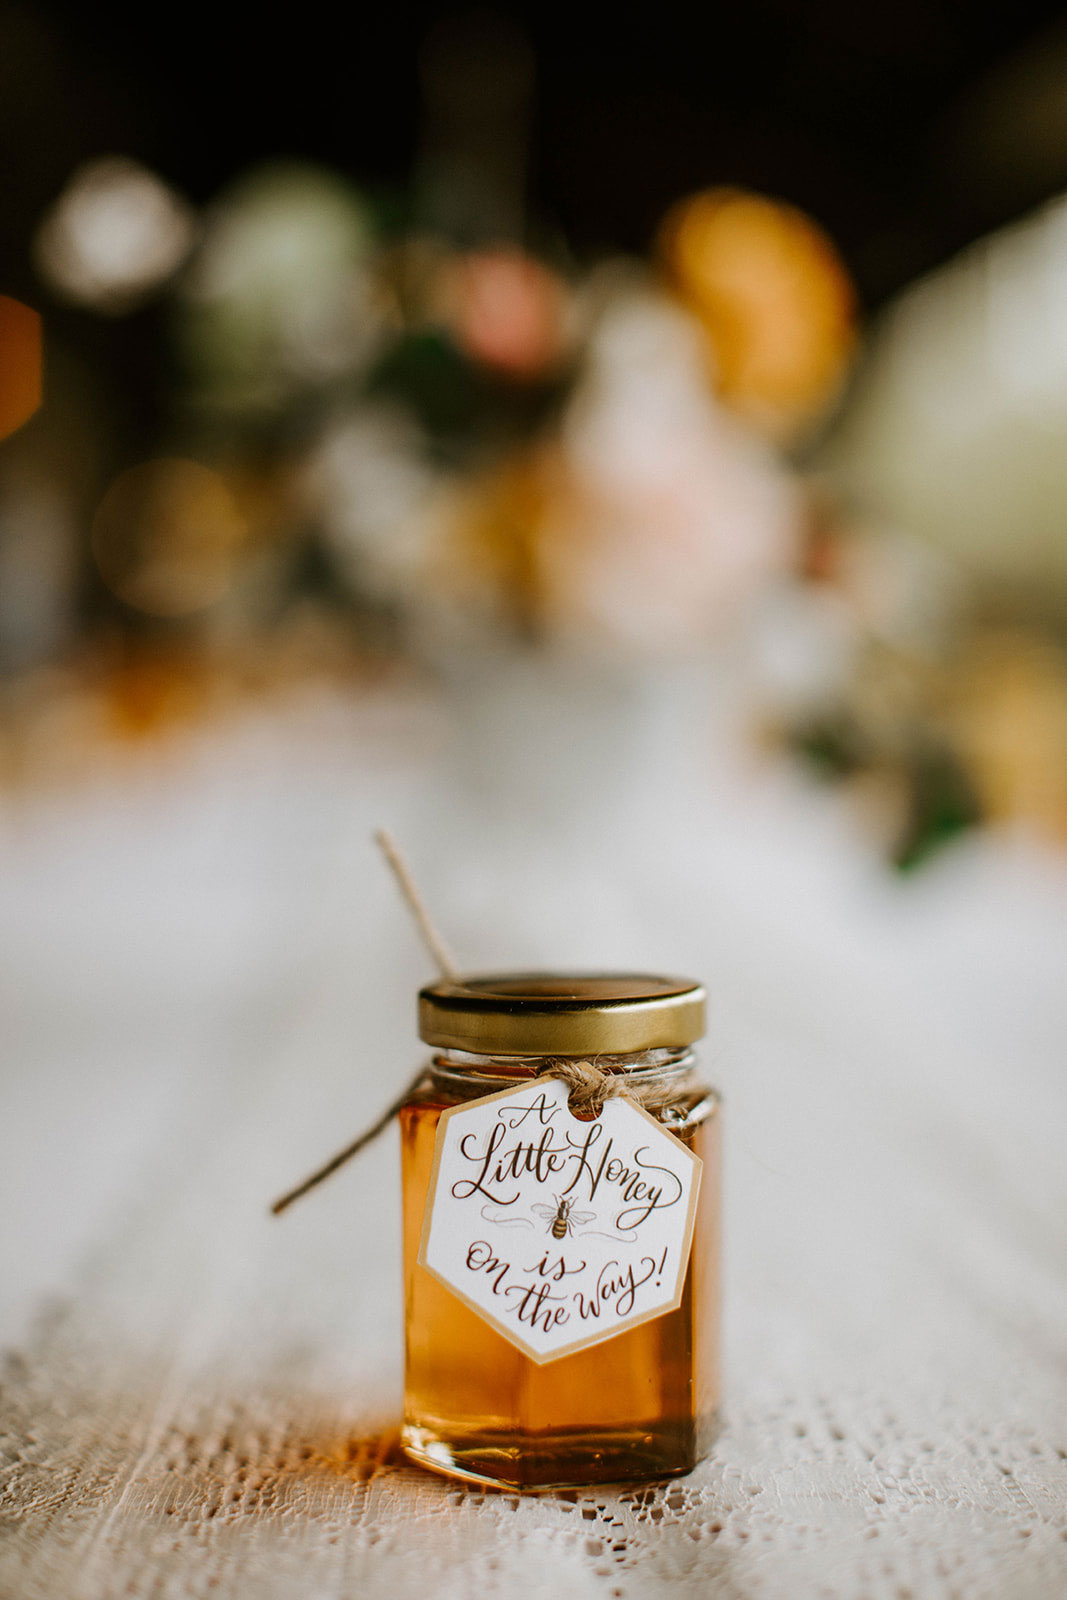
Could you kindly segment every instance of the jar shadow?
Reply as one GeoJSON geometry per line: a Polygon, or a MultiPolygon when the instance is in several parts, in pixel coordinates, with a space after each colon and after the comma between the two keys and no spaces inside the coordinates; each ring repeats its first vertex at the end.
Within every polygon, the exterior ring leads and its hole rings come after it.
{"type": "Polygon", "coordinates": [[[205,1538],[227,1540],[253,1522],[318,1525],[327,1544],[346,1544],[354,1538],[366,1557],[374,1546],[385,1562],[396,1555],[395,1532],[412,1515],[432,1510],[458,1520],[449,1537],[452,1547],[469,1537],[479,1549],[489,1536],[504,1567],[521,1551],[533,1530],[560,1543],[593,1579],[612,1579],[629,1595],[646,1582],[654,1587],[678,1571],[696,1572],[721,1600],[741,1599],[732,1574],[733,1551],[720,1541],[725,1522],[707,1485],[677,1477],[641,1484],[533,1491],[467,1483],[417,1467],[402,1454],[398,1425],[348,1430],[292,1415],[287,1419],[273,1406],[268,1417],[236,1407],[228,1427],[208,1431],[171,1429],[160,1442],[161,1448],[123,1498],[125,1515],[167,1517],[178,1539],[200,1546],[205,1538]]]}

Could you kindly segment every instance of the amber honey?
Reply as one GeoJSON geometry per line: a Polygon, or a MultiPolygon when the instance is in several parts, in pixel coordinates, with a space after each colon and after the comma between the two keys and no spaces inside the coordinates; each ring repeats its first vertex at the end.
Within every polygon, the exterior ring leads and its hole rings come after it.
{"type": "Polygon", "coordinates": [[[417,1262],[439,1118],[448,1107],[499,1088],[501,1081],[456,1073],[431,1074],[401,1112],[406,1316],[406,1391],[403,1442],[410,1457],[438,1471],[503,1487],[539,1489],[658,1478],[688,1472],[709,1448],[718,1408],[719,1204],[720,1109],[717,1097],[694,1087],[692,1070],[682,1071],[676,1095],[660,1105],[655,1115],[704,1162],[692,1249],[679,1306],[593,1346],[539,1365],[417,1262]]]}
{"type": "Polygon", "coordinates": [[[397,1116],[401,1128],[406,1336],[406,1388],[402,1443],[409,1458],[440,1473],[496,1487],[535,1491],[670,1477],[689,1472],[708,1450],[717,1422],[719,1378],[720,1101],[698,1081],[692,1044],[704,1035],[705,989],[689,980],[630,973],[556,974],[534,972],[446,978],[419,991],[419,1033],[439,1054],[371,1128],[273,1206],[275,1215],[331,1174],[397,1116]],[[519,1227],[526,1243],[502,1246],[485,1236],[519,1227]]]}

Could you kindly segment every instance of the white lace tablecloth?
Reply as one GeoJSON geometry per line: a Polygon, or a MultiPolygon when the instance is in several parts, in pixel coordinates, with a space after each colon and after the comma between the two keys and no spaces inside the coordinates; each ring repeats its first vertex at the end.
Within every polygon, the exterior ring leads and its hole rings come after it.
{"type": "Polygon", "coordinates": [[[891,881],[833,800],[780,773],[712,772],[666,791],[656,764],[621,800],[606,769],[581,807],[510,750],[511,784],[463,767],[426,707],[387,702],[329,702],[247,718],[69,791],[2,801],[0,919],[4,1054],[0,1124],[0,1332],[9,1350],[0,1407],[0,1593],[5,1600],[216,1599],[526,1596],[1031,1600],[1067,1594],[1067,1079],[1064,863],[1008,837],[968,843],[907,886],[891,881]],[[266,1204],[391,1099],[417,1059],[412,995],[426,968],[367,836],[383,820],[400,832],[466,965],[649,966],[704,976],[712,996],[706,1065],[728,1097],[725,1427],[709,1460],[673,1485],[531,1498],[472,1491],[407,1467],[394,1449],[402,1372],[395,1134],[276,1222],[266,1204]]]}

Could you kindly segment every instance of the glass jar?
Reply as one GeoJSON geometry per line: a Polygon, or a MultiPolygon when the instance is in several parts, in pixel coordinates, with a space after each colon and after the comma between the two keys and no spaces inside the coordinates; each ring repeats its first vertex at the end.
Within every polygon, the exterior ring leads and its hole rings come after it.
{"type": "Polygon", "coordinates": [[[516,974],[433,984],[420,993],[420,1036],[438,1050],[401,1112],[406,1324],[406,1392],[402,1442],[408,1456],[423,1465],[464,1479],[517,1489],[541,1489],[659,1478],[689,1472],[708,1450],[717,1419],[719,1336],[720,1101],[698,1079],[692,1045],[704,1032],[704,990],[696,983],[639,975],[516,974]],[[678,1303],[670,1309],[558,1359],[535,1361],[418,1261],[439,1123],[450,1109],[535,1079],[569,1060],[593,1061],[603,1071],[624,1076],[627,1093],[702,1162],[690,1252],[678,1303]]]}

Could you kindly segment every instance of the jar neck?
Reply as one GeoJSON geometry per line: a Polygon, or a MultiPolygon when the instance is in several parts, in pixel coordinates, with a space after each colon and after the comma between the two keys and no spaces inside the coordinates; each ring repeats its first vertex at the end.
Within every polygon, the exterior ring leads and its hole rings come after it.
{"type": "MultiPolygon", "coordinates": [[[[433,1056],[430,1069],[434,1080],[442,1085],[469,1086],[475,1081],[488,1092],[549,1073],[557,1062],[566,1059],[587,1059],[583,1057],[498,1055],[481,1055],[455,1049],[449,1049],[433,1056]]],[[[622,1074],[641,1084],[680,1084],[692,1074],[697,1063],[692,1047],[667,1048],[621,1054],[598,1054],[594,1059],[596,1065],[604,1071],[622,1074]]]]}

